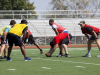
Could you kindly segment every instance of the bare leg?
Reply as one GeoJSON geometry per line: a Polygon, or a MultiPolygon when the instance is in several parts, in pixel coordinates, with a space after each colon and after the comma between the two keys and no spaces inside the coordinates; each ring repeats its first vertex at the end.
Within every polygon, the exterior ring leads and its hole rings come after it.
{"type": "Polygon", "coordinates": [[[51,56],[56,49],[57,47],[57,45],[58,44],[54,45],[54,47],[50,49],[51,50],[47,53],[50,53],[51,56]]]}
{"type": "Polygon", "coordinates": [[[40,49],[41,49],[37,43],[35,42],[34,41],[34,46],[35,44],[37,48],[40,49]]]}
{"type": "Polygon", "coordinates": [[[4,56],[7,56],[7,44],[5,44],[4,56]]]}
{"type": "Polygon", "coordinates": [[[25,48],[23,44],[21,47],[20,45],[21,52],[23,53],[24,57],[27,57],[26,54],[25,48]]]}
{"type": "Polygon", "coordinates": [[[63,54],[63,48],[62,44],[59,44],[60,53],[58,54],[63,54]]]}
{"type": "Polygon", "coordinates": [[[91,57],[90,53],[91,49],[91,46],[92,42],[96,41],[94,40],[90,40],[89,38],[87,45],[88,43],[88,50],[87,54],[82,57],[91,57]]]}
{"type": "Polygon", "coordinates": [[[9,58],[12,50],[12,48],[13,46],[10,46],[8,49],[8,56],[9,58]]]}
{"type": "Polygon", "coordinates": [[[96,40],[90,40],[89,38],[87,45],[88,43],[88,51],[92,50],[91,49],[91,44],[96,40]]]}
{"type": "Polygon", "coordinates": [[[63,44],[62,45],[64,48],[66,54],[68,54],[67,45],[63,44]]]}
{"type": "Polygon", "coordinates": [[[99,49],[100,52],[100,40],[98,39],[97,38],[96,42],[99,49]]]}
{"type": "Polygon", "coordinates": [[[97,38],[96,42],[99,49],[99,55],[96,56],[99,57],[100,57],[100,40],[98,39],[97,38]]]}
{"type": "Polygon", "coordinates": [[[2,54],[5,48],[5,44],[3,44],[1,45],[0,56],[2,56],[2,54]]]}

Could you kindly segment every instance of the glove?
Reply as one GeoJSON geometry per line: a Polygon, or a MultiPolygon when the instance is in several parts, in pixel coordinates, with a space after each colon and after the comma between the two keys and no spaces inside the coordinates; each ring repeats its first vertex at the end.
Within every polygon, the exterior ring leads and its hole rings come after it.
{"type": "Polygon", "coordinates": [[[26,39],[26,43],[28,43],[28,39],[26,39]]]}

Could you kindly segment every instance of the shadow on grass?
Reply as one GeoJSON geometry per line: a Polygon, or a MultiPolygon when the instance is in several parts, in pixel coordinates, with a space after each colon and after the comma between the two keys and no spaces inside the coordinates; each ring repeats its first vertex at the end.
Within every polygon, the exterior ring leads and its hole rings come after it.
{"type": "Polygon", "coordinates": [[[0,59],[0,62],[2,62],[6,61],[6,59],[0,59]]]}

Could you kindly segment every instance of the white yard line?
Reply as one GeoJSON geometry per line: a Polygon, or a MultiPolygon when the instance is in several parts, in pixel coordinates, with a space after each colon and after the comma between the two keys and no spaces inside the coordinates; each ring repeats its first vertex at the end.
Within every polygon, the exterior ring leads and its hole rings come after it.
{"type": "Polygon", "coordinates": [[[42,67],[41,68],[46,69],[50,69],[52,68],[42,67]]]}
{"type": "Polygon", "coordinates": [[[56,62],[57,61],[70,63],[74,63],[75,64],[76,63],[89,65],[95,65],[100,66],[100,64],[95,63],[91,63],[79,62],[70,61],[58,60],[47,59],[37,58],[31,58],[33,59],[37,59],[46,60],[47,62],[47,60],[56,62]]]}
{"type": "Polygon", "coordinates": [[[74,66],[80,68],[86,68],[83,66],[74,66]]]}
{"type": "Polygon", "coordinates": [[[17,70],[15,69],[6,69],[9,70],[17,70]]]}

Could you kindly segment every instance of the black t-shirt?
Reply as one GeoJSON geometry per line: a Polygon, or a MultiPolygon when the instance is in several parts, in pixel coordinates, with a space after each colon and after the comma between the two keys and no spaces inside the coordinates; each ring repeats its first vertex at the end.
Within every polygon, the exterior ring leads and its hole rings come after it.
{"type": "MultiPolygon", "coordinates": [[[[93,30],[91,27],[87,27],[86,30],[90,32],[91,34],[93,30]]],[[[82,33],[84,34],[83,30],[82,33]]]]}
{"type": "Polygon", "coordinates": [[[27,31],[28,27],[25,27],[22,32],[23,33],[25,31],[27,31]]]}

